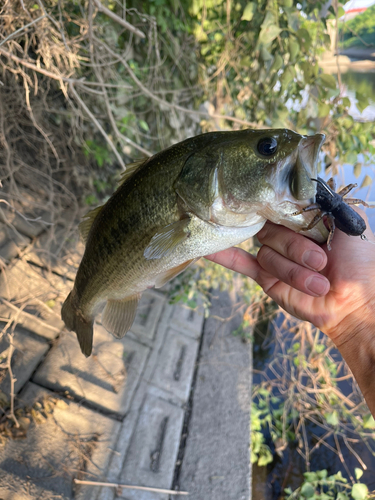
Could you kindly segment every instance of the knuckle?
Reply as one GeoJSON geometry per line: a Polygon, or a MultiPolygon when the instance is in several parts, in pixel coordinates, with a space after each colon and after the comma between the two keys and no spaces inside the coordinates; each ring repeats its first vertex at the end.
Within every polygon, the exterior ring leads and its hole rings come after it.
{"type": "Polygon", "coordinates": [[[299,272],[299,268],[296,266],[291,266],[287,271],[287,281],[291,286],[295,287],[298,283],[299,279],[298,279],[300,274],[299,272]]]}
{"type": "Polygon", "coordinates": [[[300,245],[298,244],[298,240],[299,239],[294,236],[292,236],[286,240],[284,244],[284,249],[285,255],[288,259],[289,258],[295,257],[298,252],[300,245]]]}
{"type": "Polygon", "coordinates": [[[269,229],[266,224],[256,235],[259,241],[259,242],[263,243],[263,242],[267,237],[267,236],[269,233],[269,229]]]}
{"type": "Polygon", "coordinates": [[[267,262],[270,262],[272,259],[273,250],[269,247],[265,245],[263,245],[259,250],[257,255],[257,259],[260,264],[267,262]]]}

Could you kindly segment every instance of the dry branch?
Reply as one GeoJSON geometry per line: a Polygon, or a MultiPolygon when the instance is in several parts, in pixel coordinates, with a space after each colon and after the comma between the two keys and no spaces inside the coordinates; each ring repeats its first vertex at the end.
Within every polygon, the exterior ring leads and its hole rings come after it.
{"type": "Polygon", "coordinates": [[[97,486],[112,487],[122,489],[120,488],[129,489],[154,492],[163,494],[164,493],[171,495],[189,495],[189,493],[184,491],[179,491],[149,487],[137,486],[121,484],[91,481],[75,479],[74,480],[75,483],[84,485],[97,486]]]}
{"type": "Polygon", "coordinates": [[[126,166],[112,141],[111,140],[108,135],[95,117],[80,97],[74,88],[73,84],[69,83],[69,88],[74,97],[79,104],[93,122],[103,136],[106,141],[114,153],[117,159],[123,170],[126,170],[126,166]]]}
{"type": "Polygon", "coordinates": [[[103,6],[99,0],[93,0],[94,4],[95,4],[99,11],[105,14],[116,22],[124,27],[128,30],[130,31],[141,38],[145,38],[145,34],[131,24],[125,20],[118,16],[113,12],[104,6],[103,6]]]}
{"type": "MultiPolygon", "coordinates": [[[[184,113],[207,118],[213,118],[226,120],[243,125],[246,125],[255,128],[259,128],[258,124],[239,119],[231,116],[192,110],[169,102],[160,98],[154,94],[146,87],[142,83],[137,77],[130,67],[126,60],[122,56],[120,60],[133,80],[142,92],[144,94],[162,106],[176,110],[184,113]]],[[[103,41],[94,36],[95,39],[98,44],[103,46],[111,55],[118,58],[119,54],[114,51],[103,41]]]]}

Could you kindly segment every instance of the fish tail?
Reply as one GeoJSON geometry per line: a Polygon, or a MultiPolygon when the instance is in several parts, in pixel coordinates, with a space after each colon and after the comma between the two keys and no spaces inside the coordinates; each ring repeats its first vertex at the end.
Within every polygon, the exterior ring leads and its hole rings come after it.
{"type": "Polygon", "coordinates": [[[93,338],[93,320],[90,318],[85,318],[81,312],[74,306],[72,299],[72,292],[70,292],[65,301],[62,307],[61,314],[62,319],[68,329],[75,332],[77,336],[82,353],[87,357],[91,355],[93,338]]]}

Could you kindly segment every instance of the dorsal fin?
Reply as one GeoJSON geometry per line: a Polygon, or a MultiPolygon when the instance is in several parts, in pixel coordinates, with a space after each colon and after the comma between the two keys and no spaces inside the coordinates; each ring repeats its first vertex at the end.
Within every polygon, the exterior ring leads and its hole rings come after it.
{"type": "Polygon", "coordinates": [[[89,232],[95,219],[98,215],[102,209],[104,205],[101,205],[91,210],[84,215],[83,218],[82,222],[78,226],[81,237],[85,243],[86,243],[89,232]]]}
{"type": "Polygon", "coordinates": [[[126,170],[120,174],[121,176],[119,183],[119,187],[121,185],[132,176],[136,169],[144,163],[148,158],[144,158],[137,160],[127,165],[126,166],[126,170]]]}

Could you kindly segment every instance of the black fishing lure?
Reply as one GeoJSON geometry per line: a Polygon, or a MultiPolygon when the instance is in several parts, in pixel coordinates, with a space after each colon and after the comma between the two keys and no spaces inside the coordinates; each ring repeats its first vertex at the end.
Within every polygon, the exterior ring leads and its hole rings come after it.
{"type": "Polygon", "coordinates": [[[319,177],[312,180],[318,183],[315,203],[293,214],[297,215],[310,210],[319,210],[319,212],[304,230],[308,230],[312,228],[325,216],[327,221],[328,228],[330,232],[327,241],[327,248],[331,251],[331,244],[336,227],[348,235],[359,236],[363,239],[367,239],[363,233],[366,229],[366,224],[362,217],[349,206],[352,205],[361,204],[366,207],[370,207],[367,203],[359,199],[353,198],[343,198],[358,184],[349,184],[337,193],[335,191],[336,187],[334,179],[332,177],[326,182],[319,177]]]}

